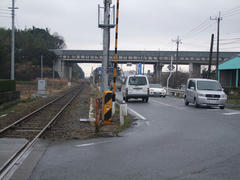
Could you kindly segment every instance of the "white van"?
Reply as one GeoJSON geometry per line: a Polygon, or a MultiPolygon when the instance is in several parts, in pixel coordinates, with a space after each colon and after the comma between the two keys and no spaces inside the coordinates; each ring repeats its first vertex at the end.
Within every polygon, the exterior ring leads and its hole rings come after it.
{"type": "Polygon", "coordinates": [[[189,103],[193,103],[195,107],[204,106],[216,106],[222,108],[220,109],[224,109],[226,101],[227,101],[227,96],[224,92],[219,82],[215,80],[207,79],[189,78],[191,79],[188,79],[184,95],[185,105],[188,105],[189,103]]]}
{"type": "Polygon", "coordinates": [[[124,99],[127,103],[130,98],[139,99],[137,98],[142,98],[143,102],[148,102],[149,96],[149,82],[147,76],[143,75],[129,75],[125,80],[123,84],[122,89],[123,101],[124,99]]]}

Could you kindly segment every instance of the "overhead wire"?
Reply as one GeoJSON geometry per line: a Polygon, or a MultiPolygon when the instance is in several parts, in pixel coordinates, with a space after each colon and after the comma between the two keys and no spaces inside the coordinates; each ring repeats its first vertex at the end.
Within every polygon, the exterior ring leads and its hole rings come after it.
{"type": "Polygon", "coordinates": [[[11,11],[7,9],[4,9],[0,8],[0,11],[11,11]]]}
{"type": "Polygon", "coordinates": [[[222,15],[225,16],[223,15],[228,15],[234,13],[235,13],[235,12],[240,10],[240,6],[238,6],[234,8],[226,11],[223,11],[222,15]]]}
{"type": "Polygon", "coordinates": [[[8,16],[0,15],[1,18],[11,18],[11,16],[8,16]]]}
{"type": "Polygon", "coordinates": [[[211,27],[212,27],[212,25],[216,24],[216,22],[212,22],[208,20],[210,19],[206,19],[205,21],[201,23],[197,26],[184,35],[182,37],[186,39],[191,39],[193,35],[194,36],[195,36],[200,33],[206,30],[211,27]]]}
{"type": "Polygon", "coordinates": [[[0,12],[0,14],[4,14],[11,15],[11,13],[4,12],[0,12]]]}
{"type": "MultiPolygon", "coordinates": [[[[195,37],[202,32],[203,32],[209,28],[213,25],[217,23],[216,21],[212,22],[209,21],[209,18],[206,19],[198,25],[196,26],[185,34],[182,37],[186,39],[191,39],[195,37]]],[[[238,6],[226,11],[223,11],[222,15],[225,17],[229,17],[240,14],[240,6],[238,6]]],[[[221,45],[226,46],[232,45],[235,44],[239,44],[240,38],[230,38],[226,39],[221,39],[221,45]]],[[[196,45],[189,43],[185,43],[186,45],[189,44],[189,45],[200,46],[198,45],[200,44],[196,45]]]]}

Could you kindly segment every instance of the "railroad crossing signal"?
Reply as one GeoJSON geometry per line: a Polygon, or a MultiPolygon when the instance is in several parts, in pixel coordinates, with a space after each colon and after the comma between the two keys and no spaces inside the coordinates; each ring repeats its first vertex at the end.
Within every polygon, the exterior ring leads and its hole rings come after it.
{"type": "Polygon", "coordinates": [[[172,65],[173,66],[169,65],[167,67],[170,71],[174,69],[176,67],[172,65]]]}

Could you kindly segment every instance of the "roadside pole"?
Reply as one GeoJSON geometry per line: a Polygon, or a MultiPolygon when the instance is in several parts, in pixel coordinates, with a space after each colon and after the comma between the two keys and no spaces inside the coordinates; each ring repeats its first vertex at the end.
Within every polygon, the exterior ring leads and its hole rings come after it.
{"type": "Polygon", "coordinates": [[[212,78],[211,77],[211,72],[212,58],[213,47],[214,39],[214,34],[212,34],[211,37],[211,42],[210,49],[209,58],[208,73],[208,79],[212,78]]]}
{"type": "Polygon", "coordinates": [[[43,56],[41,54],[41,79],[43,79],[43,56]]]}
{"type": "Polygon", "coordinates": [[[15,7],[15,0],[12,0],[12,7],[7,8],[10,9],[11,9],[12,12],[11,16],[12,14],[12,25],[11,40],[11,80],[15,80],[15,9],[19,9],[15,7]]]}
{"type": "Polygon", "coordinates": [[[210,20],[216,20],[217,22],[217,50],[216,65],[216,80],[219,80],[218,73],[219,59],[219,37],[220,25],[220,21],[224,19],[221,17],[221,12],[219,12],[219,16],[214,18],[211,18],[210,16],[210,20]]]}
{"type": "Polygon", "coordinates": [[[173,65],[172,66],[173,56],[171,56],[171,61],[170,70],[170,74],[167,80],[167,93],[166,93],[168,96],[168,91],[169,81],[172,75],[173,65]]]}
{"type": "MultiPolygon", "coordinates": [[[[109,117],[109,116],[111,109],[109,106],[110,106],[110,103],[106,102],[105,103],[106,98],[104,98],[106,93],[111,94],[111,99],[112,97],[112,93],[109,93],[109,88],[108,84],[109,78],[108,69],[109,59],[109,55],[110,35],[110,28],[116,27],[115,26],[115,18],[114,7],[115,6],[111,7],[112,1],[113,0],[103,0],[104,4],[104,7],[100,7],[100,4],[98,7],[98,27],[103,29],[103,51],[102,68],[101,81],[102,79],[100,92],[102,101],[100,102],[102,103],[100,109],[99,110],[101,111],[100,116],[103,121],[104,121],[106,116],[110,123],[111,119],[111,117],[109,117]],[[101,10],[105,10],[103,12],[103,22],[101,22],[101,10]],[[110,18],[111,16],[111,9],[113,10],[113,17],[112,19],[110,18]],[[110,22],[111,19],[113,22],[110,22]]],[[[107,95],[107,100],[109,99],[109,95],[107,95]]],[[[112,112],[111,115],[112,117],[112,112]]]]}
{"type": "Polygon", "coordinates": [[[104,0],[104,8],[103,8],[99,6],[99,15],[98,13],[99,28],[102,28],[103,30],[103,51],[102,70],[102,75],[101,80],[102,78],[101,89],[101,96],[105,95],[104,94],[104,91],[107,91],[109,87],[108,86],[108,81],[109,77],[108,73],[109,55],[110,34],[110,28],[116,27],[115,26],[115,16],[113,12],[113,22],[110,22],[111,18],[110,19],[111,14],[110,12],[112,8],[114,13],[114,6],[112,7],[110,7],[112,3],[112,0],[104,0]],[[100,14],[101,9],[104,9],[104,17],[103,24],[101,24],[100,19],[100,14]]]}

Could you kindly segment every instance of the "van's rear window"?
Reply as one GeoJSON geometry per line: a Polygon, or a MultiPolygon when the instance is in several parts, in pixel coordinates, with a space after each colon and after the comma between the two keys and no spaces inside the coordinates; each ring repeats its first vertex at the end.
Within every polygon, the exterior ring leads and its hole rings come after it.
{"type": "Polygon", "coordinates": [[[146,77],[130,77],[129,80],[129,85],[147,85],[147,82],[146,77]]]}

